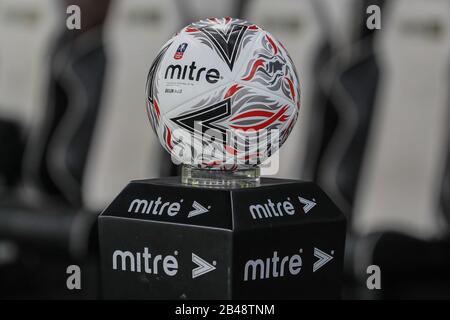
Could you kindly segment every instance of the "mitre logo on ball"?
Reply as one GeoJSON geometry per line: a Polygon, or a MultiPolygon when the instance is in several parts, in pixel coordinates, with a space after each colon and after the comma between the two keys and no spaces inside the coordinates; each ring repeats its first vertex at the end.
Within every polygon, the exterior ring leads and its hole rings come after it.
{"type": "Polygon", "coordinates": [[[291,131],[297,119],[300,106],[300,83],[294,65],[285,47],[273,35],[246,20],[228,18],[210,18],[193,23],[184,28],[164,45],[155,59],[149,71],[147,82],[147,110],[152,126],[164,148],[171,154],[173,160],[202,168],[231,170],[256,166],[262,163],[282,145],[291,131]]]}

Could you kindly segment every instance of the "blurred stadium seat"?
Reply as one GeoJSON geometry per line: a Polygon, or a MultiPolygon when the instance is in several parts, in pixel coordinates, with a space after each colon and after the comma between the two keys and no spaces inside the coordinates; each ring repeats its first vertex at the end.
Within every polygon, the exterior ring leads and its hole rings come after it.
{"type": "Polygon", "coordinates": [[[87,206],[97,210],[104,208],[129,180],[145,177],[157,177],[171,174],[171,164],[169,156],[163,149],[152,131],[145,112],[145,83],[151,63],[161,47],[170,37],[182,27],[174,1],[161,1],[131,0],[114,2],[105,26],[105,41],[111,63],[108,69],[102,103],[102,113],[96,129],[86,174],[86,182],[83,190],[87,206]]]}
{"type": "Polygon", "coordinates": [[[363,266],[372,263],[380,266],[385,277],[381,298],[448,298],[450,283],[447,274],[449,260],[448,225],[445,221],[445,201],[448,197],[448,175],[444,174],[449,138],[449,102],[450,2],[437,0],[428,2],[416,1],[399,1],[385,4],[389,11],[384,21],[385,31],[377,34],[376,58],[380,63],[380,84],[376,99],[376,109],[370,134],[354,212],[354,230],[366,236],[357,240],[354,264],[359,267],[359,276],[365,272],[363,266]]]}
{"type": "Polygon", "coordinates": [[[34,118],[38,115],[37,101],[41,100],[48,69],[43,61],[48,51],[48,43],[54,31],[57,18],[55,9],[51,0],[45,0],[38,3],[31,1],[0,0],[0,7],[0,138],[3,147],[0,157],[0,191],[4,184],[10,186],[18,181],[21,171],[21,159],[24,146],[24,137],[29,131],[34,118]]]}
{"type": "MultiPolygon", "coordinates": [[[[52,46],[49,57],[35,62],[48,66],[48,76],[35,79],[37,83],[45,81],[46,96],[43,100],[43,109],[41,104],[33,104],[35,117],[30,131],[28,135],[23,159],[19,159],[23,164],[22,181],[18,187],[0,201],[0,236],[6,244],[13,244],[19,246],[16,261],[8,261],[13,265],[12,272],[18,276],[14,282],[2,281],[7,287],[0,292],[7,295],[38,298],[53,297],[54,291],[67,293],[59,297],[70,297],[68,290],[58,290],[62,277],[49,277],[49,271],[60,265],[61,272],[73,261],[84,265],[88,271],[92,265],[93,274],[97,271],[96,255],[89,261],[91,249],[96,247],[96,238],[91,236],[96,233],[96,214],[85,211],[82,196],[82,188],[85,166],[98,113],[103,85],[106,63],[102,37],[102,26],[109,4],[108,0],[98,2],[94,5],[96,9],[83,16],[88,27],[79,32],[70,32],[64,26],[52,46]],[[24,292],[15,292],[23,285],[37,281],[43,281],[47,277],[49,281],[24,292]]],[[[96,297],[97,281],[91,281],[80,295],[96,297]]],[[[0,270],[1,278],[9,279],[10,275],[3,270],[8,270],[8,265],[0,270]]],[[[93,5],[82,1],[78,3],[87,11],[93,5]]],[[[24,6],[25,13],[17,12],[18,15],[25,14],[30,7],[24,6]]],[[[64,19],[59,19],[60,23],[65,25],[64,19]]],[[[66,9],[60,2],[61,8],[66,9]]],[[[26,107],[19,104],[20,108],[26,107]]]]}

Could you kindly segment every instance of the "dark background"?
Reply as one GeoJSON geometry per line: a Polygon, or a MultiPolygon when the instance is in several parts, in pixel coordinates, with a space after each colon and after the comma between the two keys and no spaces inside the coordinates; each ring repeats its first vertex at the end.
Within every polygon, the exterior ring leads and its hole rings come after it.
{"type": "Polygon", "coordinates": [[[349,217],[343,296],[349,299],[450,298],[450,244],[448,240],[450,217],[449,89],[450,85],[450,0],[243,0],[239,1],[209,0],[87,0],[69,1],[47,0],[0,0],[0,298],[99,298],[96,216],[131,179],[176,175],[179,169],[172,165],[150,128],[145,112],[145,81],[150,64],[161,46],[172,34],[191,21],[211,16],[234,16],[248,19],[274,34],[285,44],[297,67],[302,85],[302,106],[298,123],[281,151],[278,177],[316,181],[349,217]],[[83,270],[82,291],[69,291],[66,287],[66,266],[79,264],[83,270]],[[66,9],[71,3],[81,6],[81,30],[67,30],[66,9]],[[366,268],[373,264],[379,265],[382,272],[382,290],[368,290],[366,268]],[[368,30],[366,7],[372,4],[381,6],[381,30],[368,30]]]}

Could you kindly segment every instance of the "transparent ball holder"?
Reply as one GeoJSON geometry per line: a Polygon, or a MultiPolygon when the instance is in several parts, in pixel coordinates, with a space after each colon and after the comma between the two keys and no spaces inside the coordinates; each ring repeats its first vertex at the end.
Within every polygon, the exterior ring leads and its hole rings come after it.
{"type": "Polygon", "coordinates": [[[198,168],[187,165],[182,165],[181,176],[181,182],[187,185],[207,187],[228,188],[226,187],[237,188],[254,187],[259,185],[260,181],[260,167],[254,167],[229,171],[225,170],[211,169],[198,168]]]}

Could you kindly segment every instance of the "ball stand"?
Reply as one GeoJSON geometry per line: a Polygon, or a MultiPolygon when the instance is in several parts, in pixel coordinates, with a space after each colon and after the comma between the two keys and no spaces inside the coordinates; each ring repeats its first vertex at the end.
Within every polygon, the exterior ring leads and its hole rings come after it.
{"type": "Polygon", "coordinates": [[[340,297],[346,222],[345,217],[319,187],[313,183],[281,179],[259,178],[259,168],[233,172],[206,170],[184,167],[181,177],[131,181],[99,216],[99,237],[101,254],[102,287],[103,297],[109,299],[334,299],[340,297]]]}

